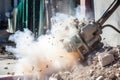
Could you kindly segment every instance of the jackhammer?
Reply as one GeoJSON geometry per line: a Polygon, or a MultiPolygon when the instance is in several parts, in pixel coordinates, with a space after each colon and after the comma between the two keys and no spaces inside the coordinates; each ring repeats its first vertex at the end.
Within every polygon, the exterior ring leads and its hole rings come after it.
{"type": "Polygon", "coordinates": [[[120,0],[114,0],[113,2],[104,13],[101,18],[97,21],[96,22],[94,21],[90,22],[86,24],[82,23],[84,24],[79,24],[78,20],[75,20],[75,21],[77,24],[77,28],[79,31],[80,32],[76,35],[72,37],[70,42],[64,45],[67,51],[71,52],[72,51],[77,51],[79,53],[80,57],[83,61],[84,58],[84,54],[85,55],[90,52],[96,49],[96,47],[100,45],[103,46],[101,41],[101,37],[100,34],[102,34],[102,29],[106,27],[110,27],[117,31],[119,34],[120,32],[117,28],[116,28],[113,26],[109,24],[105,25],[103,25],[106,21],[113,13],[119,6],[120,4],[120,0]]]}

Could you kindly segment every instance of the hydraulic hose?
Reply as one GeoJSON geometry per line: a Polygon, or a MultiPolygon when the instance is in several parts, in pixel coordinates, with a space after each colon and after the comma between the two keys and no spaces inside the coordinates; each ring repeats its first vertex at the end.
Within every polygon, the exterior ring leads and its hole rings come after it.
{"type": "Polygon", "coordinates": [[[113,13],[119,6],[120,4],[120,0],[114,0],[113,2],[104,13],[102,16],[97,22],[98,23],[101,25],[103,25],[106,21],[113,13]]]}
{"type": "Polygon", "coordinates": [[[102,29],[106,27],[109,27],[113,29],[117,32],[120,33],[120,30],[119,30],[115,27],[113,25],[107,24],[103,26],[102,25],[102,29]]]}

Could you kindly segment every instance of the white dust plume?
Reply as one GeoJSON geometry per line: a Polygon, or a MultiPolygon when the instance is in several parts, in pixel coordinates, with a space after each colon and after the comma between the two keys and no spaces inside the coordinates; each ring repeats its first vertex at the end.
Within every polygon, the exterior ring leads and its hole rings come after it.
{"type": "Polygon", "coordinates": [[[20,74],[21,75],[32,75],[36,76],[39,80],[45,80],[49,79],[47,77],[51,75],[54,71],[55,72],[62,70],[67,70],[69,69],[80,60],[79,58],[79,54],[76,52],[67,52],[65,48],[64,47],[63,42],[68,41],[69,41],[71,37],[79,33],[76,27],[75,19],[76,18],[63,14],[55,14],[58,16],[54,16],[52,19],[52,28],[50,32],[50,34],[43,35],[36,39],[34,38],[34,34],[29,30],[28,29],[24,29],[24,31],[18,31],[14,33],[16,34],[11,35],[9,39],[17,44],[16,45],[15,47],[8,46],[7,45],[6,50],[12,52],[19,59],[15,67],[16,72],[15,73],[16,75],[20,74]]]}

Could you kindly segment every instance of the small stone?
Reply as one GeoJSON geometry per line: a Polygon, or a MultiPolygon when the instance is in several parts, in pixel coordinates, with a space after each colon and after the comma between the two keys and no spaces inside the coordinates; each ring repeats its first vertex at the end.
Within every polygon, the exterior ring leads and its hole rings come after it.
{"type": "Polygon", "coordinates": [[[93,76],[89,79],[91,80],[95,80],[95,77],[93,76]]]}
{"type": "Polygon", "coordinates": [[[4,67],[4,69],[8,69],[8,67],[4,67]]]}
{"type": "Polygon", "coordinates": [[[102,67],[103,67],[113,62],[114,61],[114,57],[113,54],[105,53],[101,53],[98,57],[99,62],[102,67]]]}
{"type": "Polygon", "coordinates": [[[14,75],[15,73],[16,72],[12,72],[11,75],[14,75]]]}
{"type": "Polygon", "coordinates": [[[109,78],[113,79],[114,77],[115,79],[115,74],[114,73],[110,73],[109,78]]]}
{"type": "Polygon", "coordinates": [[[42,72],[42,70],[39,70],[39,72],[42,72]]]}
{"type": "Polygon", "coordinates": [[[60,56],[60,58],[63,58],[63,56],[60,56]]]}
{"type": "Polygon", "coordinates": [[[120,49],[120,45],[116,45],[118,46],[116,47],[120,49]]]}
{"type": "Polygon", "coordinates": [[[117,68],[118,66],[118,64],[114,64],[113,67],[117,68]]]}
{"type": "Polygon", "coordinates": [[[12,73],[9,72],[6,74],[10,75],[12,73]]]}
{"type": "Polygon", "coordinates": [[[90,76],[92,76],[94,71],[92,70],[89,71],[90,76]]]}
{"type": "Polygon", "coordinates": [[[46,68],[48,68],[48,65],[46,65],[46,68]]]}
{"type": "Polygon", "coordinates": [[[104,77],[103,76],[99,76],[99,78],[98,76],[96,80],[103,80],[104,77]]]}
{"type": "Polygon", "coordinates": [[[119,73],[116,73],[115,76],[119,77],[120,75],[119,73]]]}
{"type": "Polygon", "coordinates": [[[6,63],[9,65],[11,63],[6,63]]]}
{"type": "Polygon", "coordinates": [[[109,54],[115,54],[116,52],[116,50],[113,50],[109,51],[109,54]]]}

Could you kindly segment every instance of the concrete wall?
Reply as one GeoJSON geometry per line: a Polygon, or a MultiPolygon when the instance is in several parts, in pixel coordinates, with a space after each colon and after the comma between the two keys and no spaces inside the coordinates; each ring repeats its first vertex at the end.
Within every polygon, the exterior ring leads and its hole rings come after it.
{"type": "MultiPolygon", "coordinates": [[[[113,29],[109,28],[105,28],[103,31],[102,37],[104,38],[102,39],[106,39],[102,41],[106,43],[104,44],[108,44],[113,46],[120,45],[120,34],[114,31],[113,29]]],[[[97,20],[101,17],[104,12],[114,0],[94,0],[95,7],[94,5],[95,9],[95,19],[97,20]]],[[[115,12],[113,14],[107,21],[105,24],[110,24],[114,26],[120,30],[120,5],[115,12]]]]}

